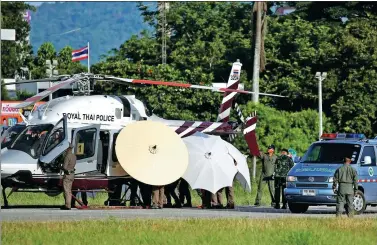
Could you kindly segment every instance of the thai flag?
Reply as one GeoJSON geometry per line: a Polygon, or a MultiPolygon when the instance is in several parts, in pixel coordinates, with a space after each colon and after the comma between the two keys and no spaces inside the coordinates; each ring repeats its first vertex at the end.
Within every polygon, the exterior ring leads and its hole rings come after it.
{"type": "Polygon", "coordinates": [[[73,62],[83,60],[88,59],[88,52],[89,54],[88,46],[87,46],[85,47],[84,47],[80,49],[72,51],[72,60],[73,62]]]}

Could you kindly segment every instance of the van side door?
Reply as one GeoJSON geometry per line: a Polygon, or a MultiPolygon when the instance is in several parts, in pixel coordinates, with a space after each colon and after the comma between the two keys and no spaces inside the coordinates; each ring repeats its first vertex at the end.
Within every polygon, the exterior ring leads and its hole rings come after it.
{"type": "Polygon", "coordinates": [[[364,189],[364,195],[366,199],[367,203],[368,202],[372,201],[373,202],[377,201],[377,177],[376,154],[376,147],[371,145],[367,145],[363,148],[360,160],[360,166],[358,171],[358,177],[359,183],[364,189]],[[368,156],[372,157],[371,158],[371,163],[369,164],[365,161],[365,157],[367,157],[368,156]]]}

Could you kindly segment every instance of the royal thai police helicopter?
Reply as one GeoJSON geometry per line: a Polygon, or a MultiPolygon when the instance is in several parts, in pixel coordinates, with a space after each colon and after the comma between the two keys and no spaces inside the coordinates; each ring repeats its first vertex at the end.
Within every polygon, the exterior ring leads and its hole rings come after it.
{"type": "MultiPolygon", "coordinates": [[[[62,177],[60,173],[60,165],[65,151],[71,141],[77,158],[77,162],[75,170],[75,179],[71,190],[85,191],[102,189],[112,192],[131,178],[122,168],[117,159],[115,152],[115,143],[120,130],[131,123],[142,120],[158,121],[170,126],[180,137],[187,137],[198,131],[209,134],[224,135],[232,135],[240,133],[242,129],[249,148],[257,144],[254,132],[256,122],[255,118],[249,118],[240,125],[229,122],[230,111],[235,97],[237,93],[250,94],[254,92],[244,90],[239,82],[242,64],[238,61],[233,64],[227,84],[223,86],[205,86],[182,83],[120,78],[106,75],[97,75],[85,73],[38,80],[18,81],[18,83],[26,83],[54,81],[55,85],[15,106],[20,109],[34,104],[62,88],[73,86],[77,87],[76,95],[60,97],[49,101],[30,114],[28,118],[24,118],[25,125],[17,125],[18,133],[13,136],[1,153],[1,176],[4,206],[8,205],[5,189],[12,188],[12,192],[42,192],[50,196],[54,196],[62,193],[62,177]],[[178,120],[167,120],[154,115],[150,115],[144,104],[133,95],[116,96],[112,95],[90,95],[91,84],[96,81],[110,81],[125,85],[140,84],[170,86],[184,88],[204,89],[224,93],[217,122],[190,121],[178,120]]],[[[259,93],[262,95],[284,97],[279,95],[259,93]]],[[[6,134],[12,134],[11,127],[6,134]]]]}

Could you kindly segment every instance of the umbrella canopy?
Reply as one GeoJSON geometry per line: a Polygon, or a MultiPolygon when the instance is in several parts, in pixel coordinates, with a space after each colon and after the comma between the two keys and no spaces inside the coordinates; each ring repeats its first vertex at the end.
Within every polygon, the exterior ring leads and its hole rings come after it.
{"type": "Polygon", "coordinates": [[[180,178],[186,170],[188,163],[188,152],[186,147],[182,140],[172,129],[160,122],[140,121],[128,125],[121,130],[116,140],[115,150],[119,162],[123,169],[130,175],[137,180],[144,183],[157,186],[169,184],[180,178]]]}
{"type": "Polygon", "coordinates": [[[235,147],[231,144],[227,142],[225,142],[229,153],[236,162],[237,163],[236,167],[238,171],[236,175],[236,179],[240,182],[243,188],[250,192],[251,192],[250,174],[245,155],[244,155],[235,147]]]}
{"type": "Polygon", "coordinates": [[[225,143],[227,143],[218,136],[211,136],[198,132],[188,137],[182,139],[186,145],[189,153],[189,164],[186,171],[182,177],[188,182],[193,189],[204,189],[212,193],[216,193],[220,189],[228,186],[232,186],[234,178],[237,172],[237,170],[233,159],[230,155],[225,143]]]}

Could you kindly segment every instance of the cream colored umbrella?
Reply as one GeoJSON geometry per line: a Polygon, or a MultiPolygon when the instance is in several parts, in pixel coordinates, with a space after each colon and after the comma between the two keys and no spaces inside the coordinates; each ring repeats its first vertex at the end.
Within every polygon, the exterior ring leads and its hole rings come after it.
{"type": "Polygon", "coordinates": [[[170,128],[161,122],[143,121],[139,121],[128,125],[121,131],[117,138],[115,148],[116,153],[119,163],[128,174],[137,180],[144,183],[157,186],[169,184],[182,177],[187,168],[189,158],[186,146],[180,137],[170,128]]]}

